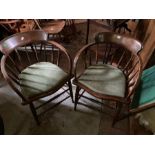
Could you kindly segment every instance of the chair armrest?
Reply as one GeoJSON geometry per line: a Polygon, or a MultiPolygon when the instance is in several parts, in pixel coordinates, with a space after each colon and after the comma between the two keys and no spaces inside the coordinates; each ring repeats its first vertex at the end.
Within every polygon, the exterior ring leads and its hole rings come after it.
{"type": "Polygon", "coordinates": [[[18,95],[25,101],[27,101],[27,100],[24,96],[13,83],[13,81],[12,83],[10,78],[11,77],[9,77],[5,67],[5,60],[6,62],[7,55],[3,55],[3,57],[1,59],[1,71],[4,77],[7,82],[18,95]]]}

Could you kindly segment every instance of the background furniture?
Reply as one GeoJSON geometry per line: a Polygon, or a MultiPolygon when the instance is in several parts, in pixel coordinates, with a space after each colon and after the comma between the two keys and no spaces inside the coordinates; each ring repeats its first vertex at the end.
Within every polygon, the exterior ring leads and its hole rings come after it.
{"type": "Polygon", "coordinates": [[[137,114],[136,117],[137,118],[139,119],[139,123],[144,126],[153,133],[155,133],[154,119],[155,113],[154,115],[155,109],[155,73],[155,66],[153,66],[143,71],[143,73],[141,77],[140,83],[137,89],[136,90],[132,103],[130,109],[130,115],[134,115],[137,114]]]}
{"type": "Polygon", "coordinates": [[[10,19],[6,19],[4,20],[0,20],[0,25],[7,31],[9,35],[12,34],[19,32],[20,32],[20,26],[21,20],[17,19],[13,19],[9,20],[10,19]]]}
{"type": "Polygon", "coordinates": [[[3,75],[5,79],[14,91],[21,97],[23,105],[29,105],[35,120],[39,124],[38,116],[59,104],[63,101],[71,96],[73,99],[71,83],[70,81],[71,77],[71,72],[72,66],[70,57],[65,48],[55,42],[51,41],[47,41],[48,34],[44,32],[35,30],[37,31],[31,31],[22,33],[18,33],[5,39],[0,42],[0,49],[4,55],[1,60],[1,70],[3,75]],[[41,112],[43,106],[50,102],[54,100],[69,91],[69,95],[64,99],[60,101],[55,105],[51,105],[51,107],[41,112]],[[54,96],[44,103],[40,105],[37,105],[36,101],[42,98],[49,96],[49,95],[53,94],[54,96]],[[58,90],[63,87],[64,87],[62,92],[58,94],[58,90]],[[62,64],[65,64],[66,68],[62,69],[62,64]]]}
{"type": "MultiPolygon", "coordinates": [[[[108,26],[106,26],[101,23],[99,24],[105,27],[107,29],[113,32],[124,33],[128,32],[131,33],[131,31],[128,27],[128,22],[131,20],[127,19],[106,19],[106,21],[108,24],[108,26]]],[[[86,44],[88,44],[89,36],[90,26],[90,22],[93,21],[95,20],[93,20],[87,19],[87,23],[86,36],[86,44]]],[[[104,21],[103,19],[102,22],[104,21]]]]}
{"type": "Polygon", "coordinates": [[[8,35],[9,35],[20,32],[24,32],[29,31],[35,29],[35,24],[33,20],[23,19],[24,20],[20,19],[6,19],[4,20],[0,20],[0,25],[7,31],[8,35]]]}
{"type": "Polygon", "coordinates": [[[63,31],[65,31],[65,34],[71,35],[69,34],[76,35],[76,33],[75,20],[73,19],[65,19],[65,26],[63,31]]]}
{"type": "Polygon", "coordinates": [[[124,34],[127,30],[130,34],[131,32],[132,31],[128,28],[128,24],[127,24],[129,21],[129,19],[107,19],[107,23],[111,26],[112,30],[115,32],[121,33],[123,31],[124,34]]]}
{"type": "Polygon", "coordinates": [[[55,20],[49,19],[51,20],[47,19],[49,20],[40,20],[34,19],[35,22],[39,29],[45,31],[47,34],[48,32],[48,38],[49,38],[51,34],[52,36],[52,41],[53,39],[57,40],[57,39],[61,40],[62,36],[60,35],[62,35],[62,31],[65,25],[65,21],[63,20],[55,20]]]}

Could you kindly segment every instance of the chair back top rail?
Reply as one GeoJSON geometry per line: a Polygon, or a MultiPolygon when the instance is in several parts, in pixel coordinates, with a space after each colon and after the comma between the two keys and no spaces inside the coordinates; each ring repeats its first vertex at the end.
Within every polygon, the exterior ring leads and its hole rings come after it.
{"type": "Polygon", "coordinates": [[[8,54],[17,47],[20,46],[27,44],[28,44],[33,41],[33,42],[46,41],[47,41],[47,33],[43,32],[45,31],[39,30],[36,30],[32,31],[20,33],[17,33],[6,38],[1,41],[0,42],[0,51],[4,54],[8,54]]]}
{"type": "Polygon", "coordinates": [[[98,43],[110,43],[108,42],[112,43],[116,43],[119,44],[123,46],[130,51],[137,53],[139,53],[142,49],[143,48],[141,42],[132,37],[126,36],[127,35],[122,35],[117,33],[105,32],[101,32],[97,34],[95,38],[95,41],[98,43]]]}

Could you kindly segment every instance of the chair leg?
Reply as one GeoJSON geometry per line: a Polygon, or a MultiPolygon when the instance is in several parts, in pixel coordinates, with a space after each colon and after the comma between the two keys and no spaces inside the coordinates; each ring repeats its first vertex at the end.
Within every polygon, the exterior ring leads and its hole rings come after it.
{"type": "Polygon", "coordinates": [[[48,39],[49,41],[50,39],[50,35],[49,33],[47,37],[48,39]]]}
{"type": "Polygon", "coordinates": [[[115,124],[118,119],[120,113],[122,108],[122,103],[117,103],[117,107],[115,115],[112,123],[112,126],[113,128],[115,124]]]}
{"type": "Polygon", "coordinates": [[[3,135],[4,133],[4,123],[2,117],[0,115],[0,135],[3,135]]]}
{"type": "Polygon", "coordinates": [[[33,104],[34,103],[30,103],[29,105],[34,118],[38,126],[39,125],[40,125],[39,119],[38,118],[37,113],[33,104]]]}
{"type": "Polygon", "coordinates": [[[134,126],[135,122],[134,118],[135,117],[132,116],[128,117],[128,131],[127,131],[129,135],[134,135],[134,128],[135,124],[134,126]]]}
{"type": "MultiPolygon", "coordinates": [[[[128,129],[127,127],[128,131],[127,132],[129,135],[134,134],[133,126],[134,127],[133,125],[134,121],[134,117],[133,116],[129,116],[127,117],[128,125],[128,129]]],[[[129,114],[130,109],[129,105],[127,105],[127,108],[129,114]]]]}
{"type": "Polygon", "coordinates": [[[75,98],[75,102],[74,109],[76,112],[76,106],[77,108],[79,94],[80,89],[77,85],[76,89],[75,98]]]}
{"type": "Polygon", "coordinates": [[[71,98],[73,103],[74,103],[73,94],[71,82],[69,79],[68,84],[68,85],[70,93],[71,98]]]}

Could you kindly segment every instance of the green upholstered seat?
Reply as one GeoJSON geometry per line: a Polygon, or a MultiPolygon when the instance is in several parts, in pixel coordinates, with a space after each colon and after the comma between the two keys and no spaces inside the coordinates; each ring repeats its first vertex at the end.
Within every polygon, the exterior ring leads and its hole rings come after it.
{"type": "Polygon", "coordinates": [[[95,92],[102,94],[111,95],[113,96],[124,97],[125,95],[126,80],[124,75],[122,71],[119,69],[111,65],[103,64],[98,64],[96,65],[95,65],[88,67],[85,71],[81,76],[79,79],[79,82],[95,92]]]}
{"type": "Polygon", "coordinates": [[[137,89],[132,102],[131,107],[131,108],[135,108],[140,106],[144,106],[145,104],[149,104],[155,102],[155,66],[152,67],[148,69],[144,70],[141,78],[140,83],[137,89]]]}
{"type": "Polygon", "coordinates": [[[51,89],[53,89],[58,86],[58,84],[64,80],[68,77],[66,73],[60,68],[56,65],[49,62],[40,62],[35,64],[34,64],[30,66],[23,70],[19,76],[21,87],[21,91],[24,95],[28,97],[33,97],[31,96],[37,95],[50,90],[51,89]]]}

